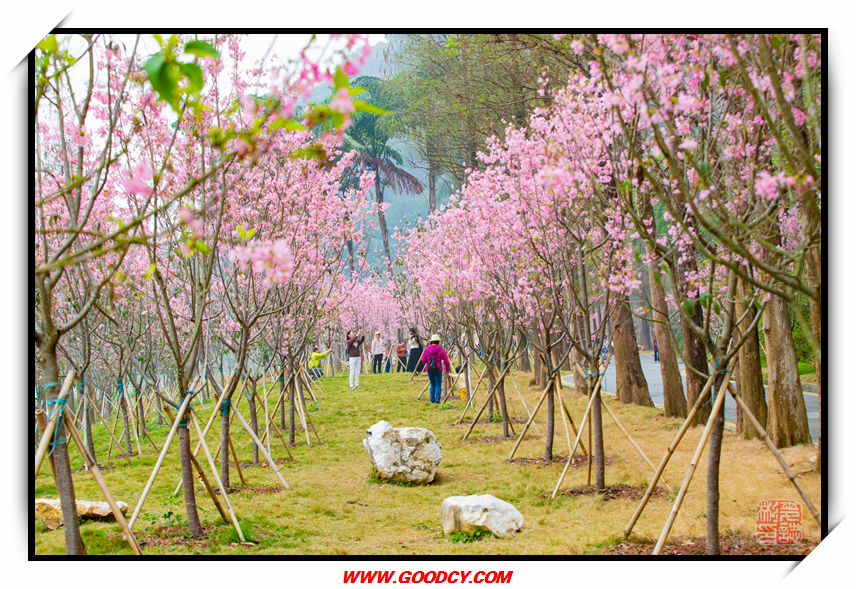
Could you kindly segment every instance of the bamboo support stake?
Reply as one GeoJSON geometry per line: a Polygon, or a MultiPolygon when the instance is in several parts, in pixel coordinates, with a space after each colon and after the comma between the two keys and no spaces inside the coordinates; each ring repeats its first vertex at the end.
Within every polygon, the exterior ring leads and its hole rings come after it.
{"type": "MultiPolygon", "coordinates": [[[[495,398],[497,388],[500,382],[502,382],[506,373],[511,367],[511,363],[509,363],[489,391],[484,402],[470,426],[467,432],[461,440],[465,440],[472,431],[491,398],[495,398]]],[[[499,401],[497,397],[497,402],[499,401]]]]}
{"type": "MultiPolygon", "coordinates": [[[[578,431],[568,409],[565,404],[563,398],[561,398],[561,407],[567,417],[572,431],[574,436],[578,435],[578,431]]],[[[589,450],[587,450],[585,445],[580,441],[580,450],[583,452],[588,454],[589,450]]]]}
{"type": "Polygon", "coordinates": [[[129,524],[129,528],[132,528],[140,512],[158,472],[162,464],[171,443],[178,428],[180,421],[192,399],[193,395],[186,395],[177,412],[176,418],[170,430],[168,435],[153,471],[138,502],[129,524]]]}
{"type": "Polygon", "coordinates": [[[263,444],[258,439],[241,414],[237,410],[237,408],[234,402],[232,402],[233,410],[241,423],[253,439],[258,445],[260,449],[265,455],[269,463],[279,479],[283,483],[285,490],[290,488],[280,472],[270,454],[266,452],[263,444]]]}
{"type": "MultiPolygon", "coordinates": [[[[35,413],[39,429],[42,434],[46,431],[46,425],[47,421],[45,417],[46,414],[45,411],[40,408],[36,408],[35,413]]],[[[54,480],[56,480],[56,471],[54,459],[51,454],[48,458],[54,480]]]]}
{"type": "Polygon", "coordinates": [[[419,394],[416,399],[418,401],[424,393],[428,388],[430,384],[430,379],[423,388],[419,394]]]}
{"type": "Polygon", "coordinates": [[[228,436],[228,441],[229,449],[231,450],[232,456],[235,462],[236,470],[238,471],[239,477],[243,485],[247,486],[242,470],[239,463],[239,459],[232,440],[231,436],[228,436]]]}
{"type": "Polygon", "coordinates": [[[796,479],[793,473],[765,430],[758,421],[744,401],[736,392],[729,381],[728,386],[729,392],[749,419],[752,424],[762,436],[767,446],[776,459],[791,483],[795,488],[805,504],[818,524],[822,529],[822,525],[819,513],[805,491],[796,479]]]}
{"type": "Polygon", "coordinates": [[[652,480],[643,498],[625,529],[625,538],[629,536],[636,522],[651,496],[661,475],[673,454],[703,403],[715,380],[715,374],[711,374],[704,388],[700,394],[688,416],[664,455],[652,480]]]}
{"type": "Polygon", "coordinates": [[[137,431],[137,421],[134,416],[136,410],[136,406],[128,406],[128,411],[130,420],[130,424],[131,430],[134,436],[138,450],[138,455],[142,455],[141,447],[138,436],[137,431]]]}
{"type": "Polygon", "coordinates": [[[728,383],[728,378],[726,377],[716,398],[712,411],[692,459],[681,487],[673,505],[668,518],[652,554],[658,555],[664,545],[692,479],[701,455],[712,430],[714,422],[724,401],[726,388],[728,383]]]}
{"type": "MultiPolygon", "coordinates": [[[[59,410],[63,403],[60,403],[48,420],[45,426],[35,457],[35,469],[34,480],[36,479],[52,439],[57,422],[59,417],[62,412],[59,410]]],[[[70,369],[63,383],[59,394],[57,400],[65,399],[68,394],[75,379],[76,372],[70,369]]]]}
{"type": "Polygon", "coordinates": [[[131,529],[114,498],[109,490],[97,464],[86,448],[76,428],[73,423],[65,423],[68,430],[89,468],[108,504],[117,522],[124,533],[124,537],[136,555],[142,555],[142,551],[131,529]]]}
{"type": "Polygon", "coordinates": [[[566,435],[566,439],[568,446],[568,450],[570,454],[572,447],[570,437],[570,429],[567,420],[566,412],[564,410],[564,403],[561,394],[560,390],[554,386],[559,400],[560,405],[562,409],[560,412],[562,419],[566,435]]]}
{"type": "MultiPolygon", "coordinates": [[[[531,418],[533,414],[529,411],[528,407],[514,378],[513,373],[508,373],[511,378],[512,382],[519,397],[527,413],[527,416],[531,418]]],[[[541,434],[536,423],[532,422],[536,432],[540,436],[541,434]]]]}
{"type": "Polygon", "coordinates": [[[530,426],[534,421],[535,416],[543,403],[549,391],[553,386],[553,382],[551,381],[544,390],[541,395],[538,402],[534,407],[529,419],[523,429],[509,456],[508,460],[512,459],[530,426]]]}
{"type": "Polygon", "coordinates": [[[487,366],[485,366],[478,380],[476,385],[472,391],[468,391],[469,400],[466,404],[463,412],[456,424],[460,424],[465,416],[467,411],[472,405],[474,401],[475,394],[478,389],[487,370],[487,366]]]}
{"type": "Polygon", "coordinates": [[[211,498],[224,521],[231,524],[231,520],[229,516],[225,511],[217,498],[213,488],[211,486],[201,466],[196,457],[191,455],[191,460],[199,475],[207,492],[211,498]]]}
{"type": "Polygon", "coordinates": [[[115,416],[112,430],[109,430],[111,434],[111,441],[108,447],[108,451],[107,458],[109,460],[111,456],[112,446],[114,440],[116,442],[117,448],[121,448],[121,443],[114,434],[118,425],[118,422],[121,412],[117,409],[115,416]]]}
{"type": "MultiPolygon", "coordinates": [[[[656,474],[657,468],[655,467],[618,419],[607,403],[603,403],[603,405],[616,424],[628,439],[643,459],[651,468],[656,474]]],[[[661,472],[661,477],[664,484],[670,492],[674,491],[661,472]]]]}
{"type": "Polygon", "coordinates": [[[202,442],[202,449],[218,487],[225,502],[230,516],[230,522],[235,528],[241,541],[245,541],[239,523],[225,489],[219,476],[216,465],[205,442],[194,412],[191,411],[190,416],[197,434],[202,442]]]}
{"type": "MultiPolygon", "coordinates": [[[[90,399],[90,405],[95,411],[102,423],[108,422],[103,417],[101,413],[98,409],[96,404],[92,403],[90,399]]],[[[116,441],[117,445],[120,445],[120,442],[115,438],[114,433],[110,431],[108,427],[104,427],[112,437],[111,444],[112,446],[112,441],[116,441]]],[[[131,464],[130,457],[126,457],[129,467],[131,464]]]]}
{"type": "Polygon", "coordinates": [[[586,424],[589,420],[596,395],[599,395],[600,388],[600,384],[602,377],[599,377],[594,388],[590,394],[590,398],[573,447],[569,455],[568,460],[552,493],[551,498],[555,498],[559,488],[567,472],[568,468],[572,465],[576,450],[580,442],[582,435],[585,430],[586,424]]]}

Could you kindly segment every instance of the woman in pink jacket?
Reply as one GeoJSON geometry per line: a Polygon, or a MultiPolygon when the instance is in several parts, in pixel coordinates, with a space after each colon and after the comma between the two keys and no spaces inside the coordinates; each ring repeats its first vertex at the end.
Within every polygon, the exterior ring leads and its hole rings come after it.
{"type": "Polygon", "coordinates": [[[442,391],[442,378],[444,365],[447,373],[451,371],[451,366],[447,353],[440,345],[440,336],[434,333],[429,340],[429,345],[423,352],[420,360],[425,364],[430,383],[430,399],[432,403],[440,403],[442,391]]]}

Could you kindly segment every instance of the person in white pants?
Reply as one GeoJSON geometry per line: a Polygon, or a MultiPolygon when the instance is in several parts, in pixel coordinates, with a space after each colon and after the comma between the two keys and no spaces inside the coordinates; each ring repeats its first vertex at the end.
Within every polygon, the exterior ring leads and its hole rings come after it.
{"type": "Polygon", "coordinates": [[[349,360],[349,380],[351,389],[361,388],[359,383],[360,373],[362,369],[362,351],[359,347],[365,342],[365,336],[361,328],[356,335],[353,330],[349,331],[347,335],[346,343],[349,360]]]}

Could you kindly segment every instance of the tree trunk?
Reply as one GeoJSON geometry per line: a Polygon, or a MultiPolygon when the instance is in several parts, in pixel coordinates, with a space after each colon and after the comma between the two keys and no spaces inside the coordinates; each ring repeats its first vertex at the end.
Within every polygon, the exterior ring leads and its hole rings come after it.
{"type": "Polygon", "coordinates": [[[384,202],[383,192],[381,186],[380,172],[376,168],[376,179],[375,183],[376,193],[376,201],[379,206],[378,213],[379,226],[380,226],[388,270],[391,276],[393,275],[388,230],[385,217],[385,212],[381,209],[384,202]]]}
{"type": "MultiPolygon", "coordinates": [[[[654,334],[658,342],[658,351],[664,398],[664,412],[666,417],[687,417],[688,413],[687,400],[684,395],[684,390],[677,358],[677,351],[668,314],[668,308],[665,298],[665,288],[662,282],[663,278],[653,258],[648,265],[649,283],[651,295],[651,308],[654,321],[654,334]]],[[[652,258],[652,248],[648,245],[648,255],[652,258]]]]}
{"type": "Polygon", "coordinates": [[[613,343],[615,350],[616,383],[617,393],[622,403],[634,403],[641,406],[653,406],[648,387],[640,362],[633,319],[628,302],[627,297],[620,297],[617,303],[617,313],[613,321],[613,343]]]}
{"type": "MultiPolygon", "coordinates": [[[[573,362],[573,376],[574,388],[576,392],[585,396],[589,396],[589,389],[587,376],[580,368],[587,363],[578,349],[574,348],[571,353],[571,358],[573,362]]],[[[571,334],[572,339],[576,342],[582,342],[582,337],[580,334],[579,326],[576,317],[575,317],[570,326],[571,334]]]]}
{"type": "Polygon", "coordinates": [[[652,333],[650,321],[652,305],[649,305],[653,298],[650,283],[651,281],[649,273],[643,267],[640,271],[640,276],[642,280],[642,284],[640,296],[643,298],[642,306],[649,306],[649,311],[643,315],[646,318],[641,320],[641,343],[644,350],[653,350],[652,333]]]}
{"type": "Polygon", "coordinates": [[[765,337],[767,348],[769,395],[768,400],[769,406],[767,430],[776,447],[789,447],[799,443],[807,443],[811,441],[804,399],[799,376],[790,320],[789,306],[785,300],[774,294],[764,309],[765,337]]]}
{"type": "MultiPolygon", "coordinates": [[[[739,377],[737,381],[739,388],[739,394],[761,424],[767,424],[768,411],[760,360],[760,350],[758,332],[758,326],[755,325],[752,332],[747,338],[739,351],[739,377]]],[[[738,405],[737,410],[736,425],[737,433],[745,439],[761,439],[760,434],[745,417],[743,410],[738,405]]],[[[749,288],[745,281],[741,279],[737,282],[739,290],[735,305],[737,318],[741,318],[746,311],[746,307],[743,300],[745,296],[752,296],[749,288]]],[[[753,318],[751,314],[736,325],[737,337],[742,337],[751,324],[753,318]]]]}
{"type": "Polygon", "coordinates": [[[506,401],[504,383],[504,376],[497,385],[497,391],[500,402],[500,408],[502,416],[502,421],[503,439],[509,439],[509,418],[506,401]]]}
{"type": "Polygon", "coordinates": [[[92,405],[88,395],[85,394],[85,388],[82,391],[83,414],[84,422],[83,424],[85,439],[89,453],[96,464],[98,464],[92,432],[92,424],[93,414],[92,405]]]}
{"type": "MultiPolygon", "coordinates": [[[[553,385],[554,381],[550,381],[550,389],[547,395],[547,432],[545,442],[545,452],[544,456],[545,462],[551,462],[553,458],[553,448],[555,424],[555,405],[553,385]]],[[[539,338],[544,342],[545,358],[550,359],[550,347],[551,341],[549,332],[545,332],[543,336],[539,333],[539,338]]],[[[550,375],[546,366],[544,366],[541,371],[544,375],[545,387],[547,386],[547,380],[550,375]]]]}
{"type": "MultiPolygon", "coordinates": [[[[707,476],[706,539],[706,555],[719,555],[719,472],[724,423],[724,403],[716,414],[710,433],[707,476]]],[[[715,379],[714,391],[719,391],[723,383],[725,376],[720,376],[715,379]]]]}
{"type": "MultiPolygon", "coordinates": [[[[56,484],[61,506],[65,542],[67,555],[83,555],[85,551],[80,533],[75,494],[66,440],[66,429],[63,421],[58,421],[56,439],[58,443],[52,449],[56,473],[56,484]]],[[[45,383],[57,383],[43,391],[47,401],[54,401],[59,396],[61,383],[59,376],[55,349],[56,339],[52,341],[44,341],[40,348],[39,360],[42,370],[43,379],[45,383]]],[[[48,419],[52,413],[53,406],[48,406],[48,419]]]]}
{"type": "Polygon", "coordinates": [[[129,412],[126,397],[123,390],[121,379],[118,384],[118,392],[121,411],[122,413],[125,430],[125,438],[127,449],[127,455],[131,456],[132,452],[131,431],[129,420],[129,412]]]}
{"type": "Polygon", "coordinates": [[[436,173],[435,169],[433,165],[429,165],[429,176],[428,180],[429,194],[429,214],[433,213],[436,209],[436,173]]]}
{"type": "MultiPolygon", "coordinates": [[[[185,427],[179,427],[178,430],[180,462],[183,481],[183,495],[191,534],[195,537],[204,537],[204,535],[198,515],[194,482],[195,478],[192,466],[190,443],[190,434],[185,424],[185,427]]],[[[227,446],[221,455],[228,456],[228,448],[227,446]]],[[[224,483],[224,488],[228,488],[228,483],[224,483]]]]}
{"type": "MultiPolygon", "coordinates": [[[[248,402],[250,414],[250,424],[255,435],[258,437],[259,432],[258,427],[258,421],[256,409],[256,397],[255,393],[257,380],[250,379],[251,386],[250,393],[248,397],[248,402]]],[[[259,464],[259,447],[253,439],[252,446],[252,456],[253,464],[259,464]]]]}
{"type": "MultiPolygon", "coordinates": [[[[289,413],[288,440],[289,445],[295,445],[295,385],[293,372],[291,372],[289,380],[289,401],[288,405],[289,413]]],[[[290,366],[295,365],[291,361],[290,366]]]]}
{"type": "Polygon", "coordinates": [[[601,406],[602,398],[599,391],[592,404],[592,414],[591,418],[594,441],[594,449],[595,469],[596,479],[595,484],[598,491],[605,490],[605,455],[602,419],[602,410],[601,406]]]}
{"type": "Polygon", "coordinates": [[[230,431],[229,433],[231,406],[224,416],[221,408],[221,428],[220,463],[221,471],[220,475],[223,488],[228,492],[230,488],[230,477],[229,460],[230,454],[229,441],[230,431]]]}
{"type": "MultiPolygon", "coordinates": [[[[708,372],[706,349],[701,341],[689,327],[685,320],[681,317],[681,327],[684,344],[684,359],[686,379],[687,406],[693,406],[700,395],[706,383],[708,372]],[[692,368],[702,373],[702,377],[695,373],[692,368]]],[[[691,425],[694,426],[706,424],[712,408],[712,403],[710,399],[700,406],[691,425]]],[[[695,325],[703,325],[703,312],[700,305],[695,305],[695,312],[692,318],[695,325]]]]}
{"type": "Polygon", "coordinates": [[[520,351],[526,350],[520,358],[520,370],[523,372],[531,372],[532,369],[530,361],[528,348],[529,344],[528,340],[525,333],[521,333],[519,344],[520,346],[520,351]]]}

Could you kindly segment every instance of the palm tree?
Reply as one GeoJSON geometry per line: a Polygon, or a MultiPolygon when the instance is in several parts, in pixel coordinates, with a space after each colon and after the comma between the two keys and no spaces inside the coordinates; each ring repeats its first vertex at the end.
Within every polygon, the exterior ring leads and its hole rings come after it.
{"type": "MultiPolygon", "coordinates": [[[[352,164],[349,176],[351,181],[367,170],[375,172],[376,201],[379,205],[378,219],[381,230],[388,271],[392,277],[392,265],[388,230],[383,209],[384,197],[384,188],[389,187],[398,193],[413,194],[422,192],[424,188],[420,181],[412,175],[399,167],[404,163],[401,153],[388,143],[394,138],[382,115],[366,112],[358,112],[353,115],[352,124],[348,129],[344,138],[345,150],[357,152],[352,164]]],[[[384,80],[371,76],[361,76],[353,81],[352,86],[366,89],[359,96],[360,100],[388,111],[393,111],[400,106],[394,95],[384,90],[384,80]]]]}

